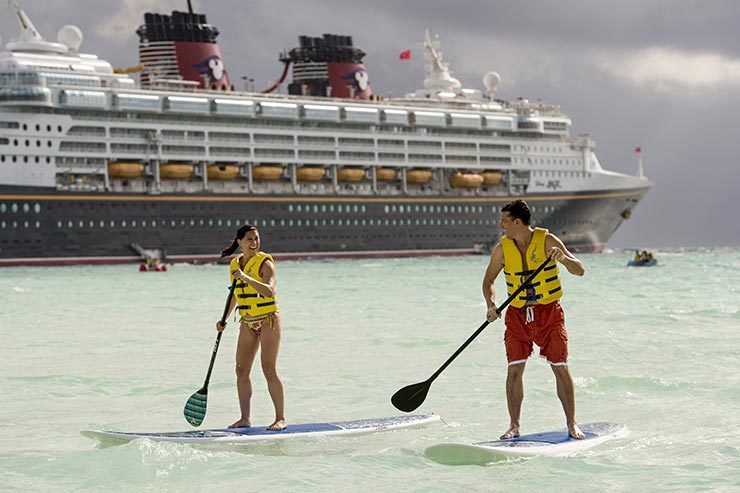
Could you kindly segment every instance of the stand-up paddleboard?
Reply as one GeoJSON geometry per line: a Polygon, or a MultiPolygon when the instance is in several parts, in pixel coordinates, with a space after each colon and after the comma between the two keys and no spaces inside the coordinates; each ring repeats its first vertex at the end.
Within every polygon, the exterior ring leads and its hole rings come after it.
{"type": "Polygon", "coordinates": [[[144,433],[88,430],[81,431],[82,435],[105,443],[116,444],[126,443],[136,439],[148,439],[153,441],[198,444],[239,444],[252,442],[291,439],[292,438],[330,436],[342,436],[366,434],[405,428],[420,427],[440,420],[440,415],[416,415],[337,422],[294,424],[289,424],[286,429],[277,431],[268,431],[265,426],[257,427],[183,431],[182,432],[144,433]]]}
{"type": "Polygon", "coordinates": [[[425,457],[440,463],[451,465],[476,464],[485,464],[506,457],[530,457],[540,455],[554,456],[563,455],[568,455],[585,450],[612,439],[628,436],[629,432],[624,424],[612,422],[598,422],[578,425],[587,438],[582,440],[571,438],[566,430],[524,435],[510,439],[479,442],[471,444],[449,443],[440,444],[427,448],[424,453],[425,457]]]}

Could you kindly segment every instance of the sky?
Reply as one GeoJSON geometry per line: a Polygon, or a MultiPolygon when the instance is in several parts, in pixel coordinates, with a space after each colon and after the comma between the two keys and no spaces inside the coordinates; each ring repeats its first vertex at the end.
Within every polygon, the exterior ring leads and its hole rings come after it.
{"type": "MultiPolygon", "coordinates": [[[[655,185],[608,243],[611,248],[740,246],[740,200],[740,133],[737,121],[740,105],[740,1],[732,0],[461,0],[455,2],[432,0],[361,1],[351,0],[192,0],[194,9],[220,30],[219,43],[232,82],[244,76],[253,78],[259,90],[280,76],[279,52],[298,46],[298,35],[320,36],[325,33],[351,35],[355,45],[366,51],[365,64],[374,93],[399,96],[421,87],[424,76],[421,42],[425,27],[440,35],[443,54],[453,74],[466,87],[482,89],[482,74],[493,69],[502,77],[497,96],[504,99],[523,97],[558,105],[572,120],[572,136],[588,132],[596,142],[596,151],[603,168],[630,174],[638,172],[634,147],[641,147],[646,175],[655,185]],[[399,60],[399,53],[410,48],[411,60],[399,60]]],[[[119,67],[136,66],[138,41],[135,31],[147,11],[163,13],[187,9],[187,0],[18,0],[40,32],[52,41],[61,26],[72,23],[83,30],[82,52],[93,53],[119,67]]],[[[17,23],[11,12],[0,5],[0,32],[3,44],[18,35],[17,23]]]]}

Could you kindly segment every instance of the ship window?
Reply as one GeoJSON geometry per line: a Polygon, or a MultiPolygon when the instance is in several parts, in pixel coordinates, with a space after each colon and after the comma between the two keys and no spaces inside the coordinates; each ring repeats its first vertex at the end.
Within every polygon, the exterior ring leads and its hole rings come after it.
{"type": "Polygon", "coordinates": [[[16,229],[18,225],[17,221],[13,221],[12,224],[13,228],[16,229]]]}
{"type": "Polygon", "coordinates": [[[13,203],[11,207],[12,212],[14,213],[18,212],[18,205],[15,203],[13,203]]]}
{"type": "Polygon", "coordinates": [[[0,203],[0,213],[5,213],[7,210],[7,205],[4,203],[0,203]]]}
{"type": "Polygon", "coordinates": [[[24,213],[28,213],[30,209],[30,207],[28,203],[24,203],[22,207],[22,209],[24,213]]]}
{"type": "Polygon", "coordinates": [[[343,222],[342,219],[339,219],[338,218],[337,223],[339,226],[343,226],[343,222]]]}
{"type": "Polygon", "coordinates": [[[79,228],[84,228],[84,221],[80,220],[79,219],[78,224],[79,228]]]}
{"type": "Polygon", "coordinates": [[[189,222],[190,226],[193,227],[195,226],[195,220],[193,219],[192,218],[189,222]]]}
{"type": "Polygon", "coordinates": [[[0,228],[5,229],[6,227],[6,223],[7,222],[3,221],[1,222],[0,223],[0,228]]]}

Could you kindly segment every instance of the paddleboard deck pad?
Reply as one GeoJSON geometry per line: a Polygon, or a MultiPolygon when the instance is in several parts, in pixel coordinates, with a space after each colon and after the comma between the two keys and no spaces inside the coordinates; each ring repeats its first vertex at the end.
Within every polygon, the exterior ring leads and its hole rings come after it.
{"type": "Polygon", "coordinates": [[[556,456],[561,455],[568,455],[585,450],[610,440],[626,436],[630,433],[624,424],[613,422],[597,422],[578,425],[587,438],[581,440],[570,437],[567,430],[538,433],[520,436],[512,439],[478,442],[470,444],[454,443],[446,443],[435,445],[426,449],[424,453],[425,457],[440,463],[452,465],[473,464],[485,464],[505,457],[530,457],[540,455],[556,456]]]}
{"type": "Polygon", "coordinates": [[[177,432],[143,433],[90,430],[82,430],[81,435],[103,442],[109,443],[113,442],[124,443],[139,439],[148,439],[153,441],[202,444],[238,444],[252,442],[289,439],[294,438],[328,436],[344,436],[366,434],[405,428],[420,427],[441,420],[440,416],[435,414],[428,415],[415,415],[337,422],[294,424],[289,424],[285,430],[268,431],[265,426],[260,427],[196,430],[177,432]]]}

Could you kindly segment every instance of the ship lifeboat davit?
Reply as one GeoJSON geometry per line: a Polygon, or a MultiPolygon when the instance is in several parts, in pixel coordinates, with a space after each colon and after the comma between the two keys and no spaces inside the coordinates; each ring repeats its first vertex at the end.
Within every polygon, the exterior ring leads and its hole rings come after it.
{"type": "Polygon", "coordinates": [[[207,174],[208,180],[221,181],[229,181],[238,177],[240,172],[239,166],[235,165],[211,164],[207,168],[207,174]]]}
{"type": "Polygon", "coordinates": [[[316,182],[320,181],[325,177],[326,171],[324,167],[316,166],[299,166],[296,171],[296,176],[298,181],[311,182],[316,182]]]}
{"type": "Polygon", "coordinates": [[[430,182],[432,178],[432,171],[427,169],[413,169],[407,171],[406,175],[406,179],[408,183],[419,184],[426,184],[430,182]]]}
{"type": "Polygon", "coordinates": [[[382,167],[376,170],[376,177],[377,181],[387,182],[391,182],[396,180],[397,174],[396,170],[394,168],[382,167]]]}
{"type": "Polygon", "coordinates": [[[275,181],[282,177],[283,173],[283,169],[282,166],[276,165],[257,165],[252,168],[252,176],[254,180],[261,181],[275,181]]]}
{"type": "Polygon", "coordinates": [[[364,167],[352,166],[344,166],[339,169],[337,175],[338,181],[343,182],[355,183],[359,182],[363,180],[365,176],[365,171],[364,167]]]}
{"type": "Polygon", "coordinates": [[[190,178],[193,172],[193,165],[189,163],[162,163],[160,166],[160,178],[165,179],[182,180],[190,178]]]}
{"type": "Polygon", "coordinates": [[[134,179],[139,177],[142,175],[144,168],[144,164],[140,162],[110,162],[108,165],[108,173],[110,178],[127,179],[134,179]]]}
{"type": "Polygon", "coordinates": [[[496,171],[485,171],[481,174],[483,178],[483,184],[489,186],[493,186],[497,185],[502,182],[503,177],[503,173],[496,171]]]}
{"type": "Polygon", "coordinates": [[[480,187],[484,181],[484,177],[477,173],[467,173],[455,172],[450,175],[449,181],[452,187],[457,188],[474,189],[480,187]]]}

